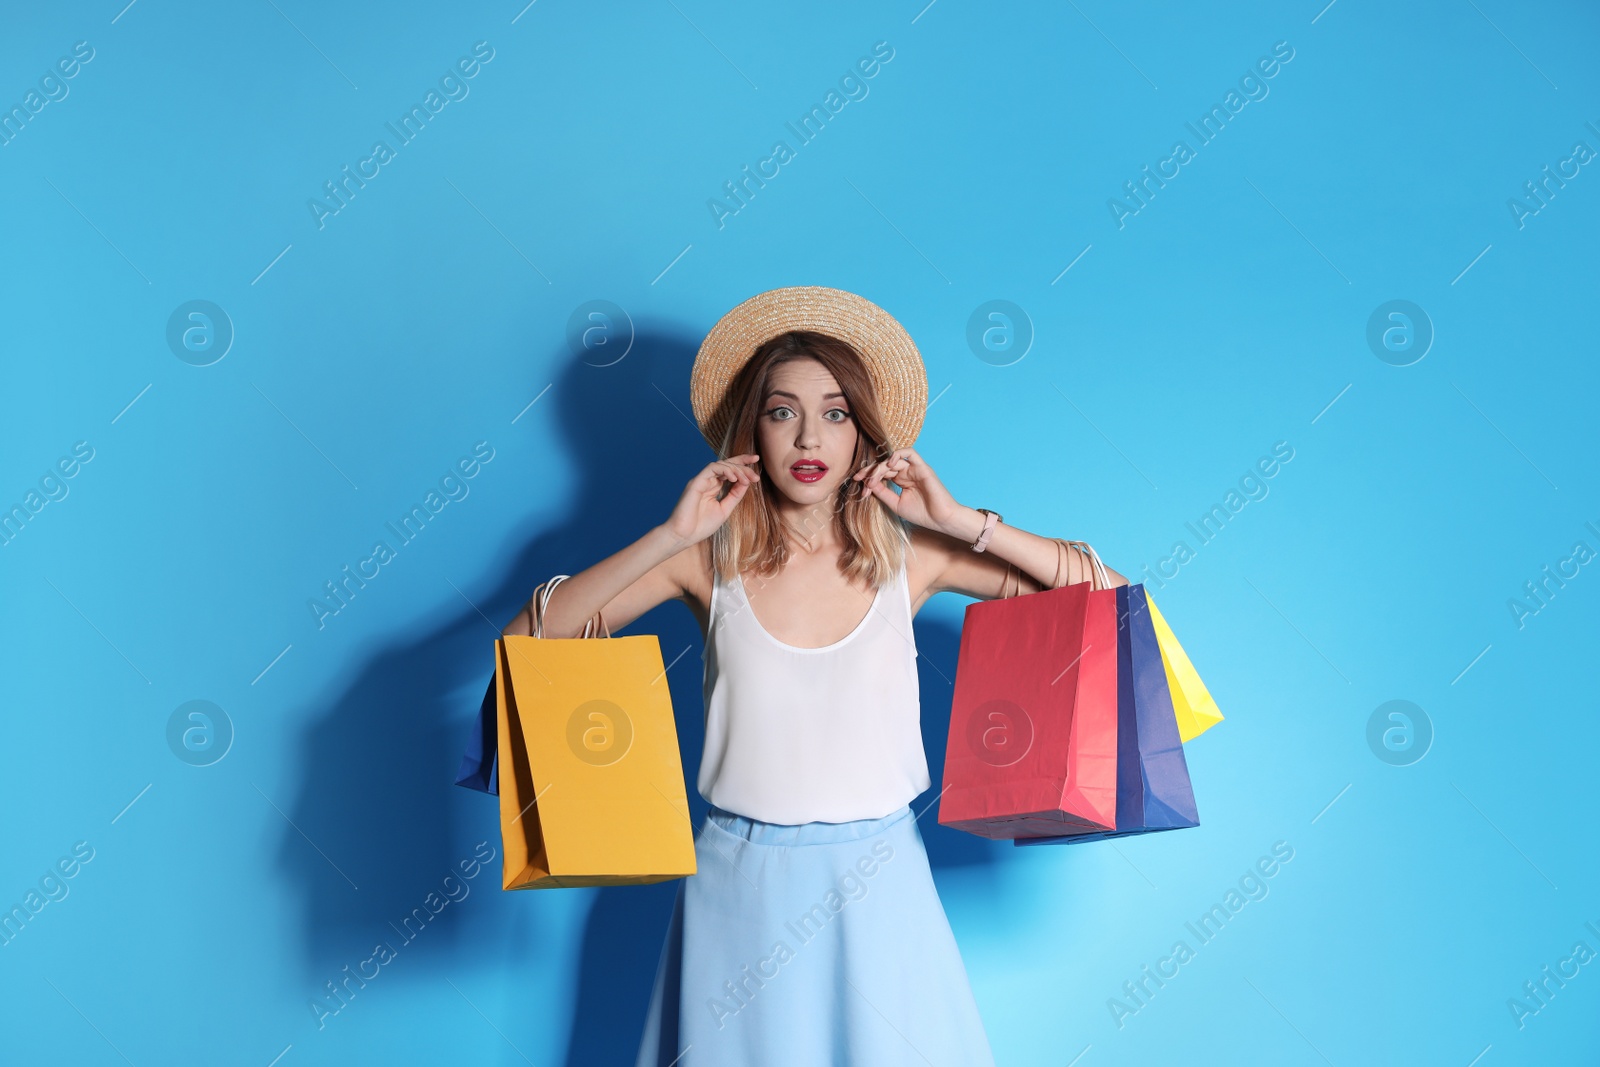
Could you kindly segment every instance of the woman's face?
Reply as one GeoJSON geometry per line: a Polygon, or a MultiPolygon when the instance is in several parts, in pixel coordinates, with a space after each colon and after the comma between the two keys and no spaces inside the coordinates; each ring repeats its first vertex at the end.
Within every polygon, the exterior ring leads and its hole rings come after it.
{"type": "Polygon", "coordinates": [[[788,361],[776,367],[771,374],[756,426],[757,451],[767,476],[783,495],[797,504],[812,504],[833,499],[840,485],[855,472],[851,469],[859,433],[849,405],[835,379],[820,362],[808,358],[788,361]]]}

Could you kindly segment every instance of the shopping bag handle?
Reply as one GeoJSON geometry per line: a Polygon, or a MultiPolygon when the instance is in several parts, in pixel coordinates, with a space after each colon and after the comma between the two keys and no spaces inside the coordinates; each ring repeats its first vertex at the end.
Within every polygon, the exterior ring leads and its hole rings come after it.
{"type": "Polygon", "coordinates": [[[1092,589],[1101,590],[1112,588],[1108,572],[1100,558],[1091,545],[1083,541],[1056,538],[1052,538],[1058,546],[1058,567],[1052,588],[1060,588],[1062,566],[1066,560],[1068,547],[1077,547],[1088,559],[1090,563],[1092,589]]]}
{"type": "MultiPolygon", "coordinates": [[[[561,581],[566,580],[571,575],[557,575],[535,589],[532,599],[534,606],[532,637],[543,638],[543,623],[550,596],[561,581]]],[[[591,627],[595,627],[596,631],[592,636],[601,637],[600,629],[604,631],[603,636],[609,639],[612,635],[601,610],[587,622],[581,637],[586,639],[591,637],[591,627]]]]}

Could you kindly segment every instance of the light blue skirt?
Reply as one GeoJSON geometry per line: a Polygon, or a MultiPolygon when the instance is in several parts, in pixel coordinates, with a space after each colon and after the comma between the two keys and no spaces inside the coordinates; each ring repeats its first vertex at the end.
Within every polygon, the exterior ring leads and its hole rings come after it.
{"type": "Polygon", "coordinates": [[[774,824],[739,816],[713,806],[696,837],[697,873],[680,884],[651,999],[636,1067],[930,1067],[993,1067],[992,1054],[947,917],[937,896],[921,834],[908,806],[880,818],[841,823],[774,824]]]}

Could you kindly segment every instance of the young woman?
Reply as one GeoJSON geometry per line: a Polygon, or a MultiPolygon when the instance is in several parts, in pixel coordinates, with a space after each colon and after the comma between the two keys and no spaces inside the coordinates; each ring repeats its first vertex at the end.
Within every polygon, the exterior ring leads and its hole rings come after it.
{"type": "MultiPolygon", "coordinates": [[[[987,1065],[994,1060],[935,884],[910,802],[931,786],[921,736],[912,616],[937,591],[988,600],[1088,579],[1088,563],[1075,549],[999,522],[998,514],[959,505],[911,445],[921,425],[928,390],[921,359],[905,330],[878,306],[845,291],[803,286],[760,294],[728,313],[709,334],[695,362],[691,395],[702,431],[719,456],[690,481],[668,519],[630,546],[563,582],[543,616],[546,637],[577,637],[599,613],[615,631],[669,598],[685,601],[705,630],[705,743],[697,785],[711,809],[696,839],[697,874],[680,885],[647,1016],[637,1067],[987,1065]]],[[[504,632],[528,634],[531,603],[504,632]]]]}

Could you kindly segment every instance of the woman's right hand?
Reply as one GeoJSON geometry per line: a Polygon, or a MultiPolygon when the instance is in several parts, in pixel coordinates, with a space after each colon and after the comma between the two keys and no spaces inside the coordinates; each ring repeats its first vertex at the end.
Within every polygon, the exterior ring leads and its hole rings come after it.
{"type": "Polygon", "coordinates": [[[712,535],[726,520],[752,484],[759,482],[761,476],[758,454],[745,454],[710,463],[689,482],[671,515],[663,525],[687,546],[697,543],[712,535]],[[725,497],[717,498],[725,483],[731,486],[725,497]]]}

